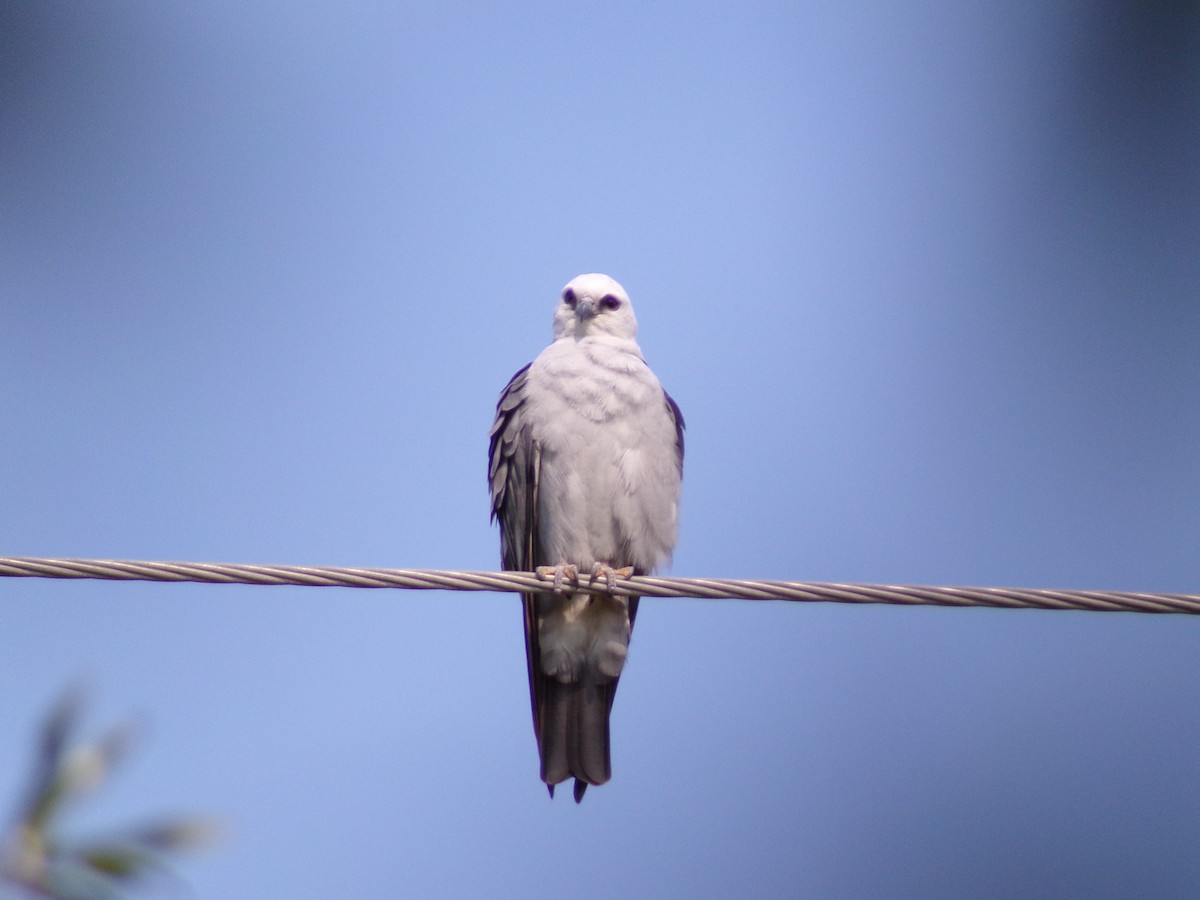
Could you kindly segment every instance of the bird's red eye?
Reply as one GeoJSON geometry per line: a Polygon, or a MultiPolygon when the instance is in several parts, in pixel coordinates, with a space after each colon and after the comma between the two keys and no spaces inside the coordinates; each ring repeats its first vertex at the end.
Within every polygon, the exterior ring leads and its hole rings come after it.
{"type": "Polygon", "coordinates": [[[577,299],[573,290],[568,289],[563,292],[562,298],[565,305],[569,308],[575,308],[577,304],[577,299]]]}
{"type": "Polygon", "coordinates": [[[616,297],[610,294],[608,294],[601,298],[600,305],[607,310],[615,310],[619,308],[622,302],[616,297]]]}

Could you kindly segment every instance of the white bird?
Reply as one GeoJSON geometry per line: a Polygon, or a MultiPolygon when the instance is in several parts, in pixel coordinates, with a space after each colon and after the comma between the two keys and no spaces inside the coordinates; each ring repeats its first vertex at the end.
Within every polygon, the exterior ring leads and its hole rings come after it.
{"type": "Polygon", "coordinates": [[[547,592],[523,594],[526,652],[534,726],[541,762],[541,776],[553,797],[555,785],[573,776],[576,803],[588,786],[603,784],[611,778],[609,716],[640,598],[571,591],[569,583],[582,576],[611,582],[616,575],[646,574],[669,562],[675,545],[684,448],[682,414],[647,365],[636,341],[637,324],[627,293],[615,280],[603,274],[583,274],[567,283],[554,313],[553,342],[531,363],[516,373],[501,395],[490,437],[489,478],[493,518],[500,520],[502,567],[555,577],[547,592]]]}

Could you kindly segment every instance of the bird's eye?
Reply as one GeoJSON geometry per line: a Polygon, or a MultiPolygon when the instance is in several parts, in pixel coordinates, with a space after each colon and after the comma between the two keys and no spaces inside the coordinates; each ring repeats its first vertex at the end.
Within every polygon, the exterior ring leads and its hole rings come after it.
{"type": "Polygon", "coordinates": [[[615,310],[619,308],[622,302],[616,297],[610,294],[608,294],[601,298],[600,304],[603,309],[610,310],[615,310]]]}
{"type": "Polygon", "coordinates": [[[563,292],[562,298],[565,305],[569,308],[574,309],[577,304],[577,298],[573,290],[568,289],[563,292]]]}

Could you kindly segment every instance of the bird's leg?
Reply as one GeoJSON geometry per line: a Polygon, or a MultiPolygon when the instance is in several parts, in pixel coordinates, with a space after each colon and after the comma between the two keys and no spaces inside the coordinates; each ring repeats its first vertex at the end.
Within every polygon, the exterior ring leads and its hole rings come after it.
{"type": "Polygon", "coordinates": [[[555,566],[542,566],[536,568],[536,575],[545,580],[553,580],[553,590],[555,594],[562,594],[566,592],[565,583],[568,579],[578,584],[578,568],[574,565],[561,562],[555,566]]]}
{"type": "Polygon", "coordinates": [[[628,578],[632,576],[633,572],[633,567],[624,567],[616,569],[605,563],[601,562],[597,562],[593,567],[591,575],[591,582],[595,582],[598,578],[603,577],[609,592],[614,592],[617,578],[628,578]]]}

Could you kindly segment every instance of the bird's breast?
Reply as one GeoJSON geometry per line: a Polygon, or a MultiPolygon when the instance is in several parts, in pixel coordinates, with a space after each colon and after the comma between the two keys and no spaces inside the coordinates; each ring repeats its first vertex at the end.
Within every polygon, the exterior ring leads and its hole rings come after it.
{"type": "Polygon", "coordinates": [[[632,565],[648,570],[666,562],[674,545],[679,484],[674,428],[660,384],[638,353],[592,353],[576,344],[556,351],[554,344],[529,368],[527,412],[534,440],[540,448],[539,505],[540,538],[549,563],[568,562],[587,567],[598,560],[615,566],[632,565]]]}
{"type": "Polygon", "coordinates": [[[621,351],[606,347],[593,347],[583,343],[560,342],[547,349],[531,366],[530,400],[556,415],[600,424],[612,422],[637,413],[648,406],[656,395],[661,394],[661,387],[634,346],[632,351],[621,351]]]}

